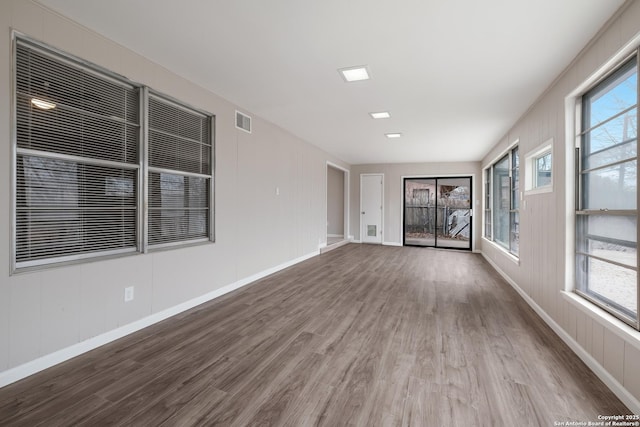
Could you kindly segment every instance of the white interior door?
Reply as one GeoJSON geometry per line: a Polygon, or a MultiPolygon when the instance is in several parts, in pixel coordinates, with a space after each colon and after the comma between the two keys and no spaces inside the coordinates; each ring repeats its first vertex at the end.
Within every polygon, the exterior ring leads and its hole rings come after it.
{"type": "Polygon", "coordinates": [[[361,241],[364,243],[382,243],[383,191],[383,174],[363,174],[361,177],[361,241]]]}

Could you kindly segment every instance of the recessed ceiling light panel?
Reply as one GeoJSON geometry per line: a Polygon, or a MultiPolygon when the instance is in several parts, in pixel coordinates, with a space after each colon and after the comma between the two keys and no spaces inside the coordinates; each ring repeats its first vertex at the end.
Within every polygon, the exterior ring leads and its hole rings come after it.
{"type": "Polygon", "coordinates": [[[347,82],[353,82],[366,80],[370,79],[370,74],[368,68],[365,66],[358,66],[354,67],[350,67],[344,68],[338,70],[343,78],[347,82]]]}
{"type": "Polygon", "coordinates": [[[388,138],[400,138],[402,135],[402,133],[387,133],[384,135],[388,138]]]}
{"type": "Polygon", "coordinates": [[[382,119],[389,118],[391,117],[389,112],[385,111],[381,112],[373,112],[369,113],[372,118],[375,119],[382,119]]]}

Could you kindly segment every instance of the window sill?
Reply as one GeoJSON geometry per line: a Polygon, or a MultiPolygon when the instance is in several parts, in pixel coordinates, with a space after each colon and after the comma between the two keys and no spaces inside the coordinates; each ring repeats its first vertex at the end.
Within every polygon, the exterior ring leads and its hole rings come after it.
{"type": "Polygon", "coordinates": [[[182,248],[200,246],[207,245],[215,243],[215,240],[207,238],[203,238],[201,239],[197,239],[185,241],[179,241],[161,244],[150,246],[147,248],[149,253],[182,248]]]}
{"type": "Polygon", "coordinates": [[[534,189],[525,190],[525,196],[540,194],[548,193],[552,193],[553,191],[553,185],[546,185],[548,186],[533,188],[534,189]]]}
{"type": "Polygon", "coordinates": [[[563,298],[572,305],[609,330],[617,335],[625,341],[640,350],[640,332],[634,329],[629,325],[578,295],[572,291],[561,291],[563,298]]]}
{"type": "Polygon", "coordinates": [[[498,244],[491,240],[490,240],[483,236],[482,238],[484,242],[488,243],[492,246],[497,249],[511,261],[517,265],[519,266],[520,262],[519,258],[511,253],[502,246],[498,244]]]}
{"type": "Polygon", "coordinates": [[[33,262],[28,262],[13,266],[10,275],[16,275],[41,271],[50,269],[78,265],[95,262],[106,261],[126,257],[139,255],[142,253],[133,247],[128,249],[124,249],[98,253],[70,255],[52,259],[33,262]]]}

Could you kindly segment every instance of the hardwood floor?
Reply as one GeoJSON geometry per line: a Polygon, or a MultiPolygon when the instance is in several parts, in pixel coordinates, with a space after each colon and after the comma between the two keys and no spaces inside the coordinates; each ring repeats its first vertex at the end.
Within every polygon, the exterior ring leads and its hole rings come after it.
{"type": "Polygon", "coordinates": [[[597,421],[597,415],[628,414],[628,410],[488,265],[479,255],[465,252],[350,244],[306,261],[242,289],[9,386],[0,390],[0,426],[131,425],[135,426],[244,425],[329,426],[350,425],[367,426],[553,426],[555,421],[597,421]]]}

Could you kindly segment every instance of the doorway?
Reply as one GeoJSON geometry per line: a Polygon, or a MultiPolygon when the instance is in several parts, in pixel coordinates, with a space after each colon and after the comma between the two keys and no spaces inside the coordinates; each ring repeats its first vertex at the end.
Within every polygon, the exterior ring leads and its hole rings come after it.
{"type": "Polygon", "coordinates": [[[326,242],[327,246],[335,245],[347,241],[349,237],[348,226],[348,171],[328,162],[327,163],[326,177],[327,183],[327,218],[327,237],[326,242]]]}
{"type": "Polygon", "coordinates": [[[360,234],[362,243],[369,243],[382,244],[383,205],[383,188],[384,174],[361,174],[361,199],[360,203],[361,211],[361,227],[360,234]]]}
{"type": "Polygon", "coordinates": [[[403,246],[420,246],[455,249],[472,250],[472,177],[458,177],[412,178],[403,178],[403,246]]]}

